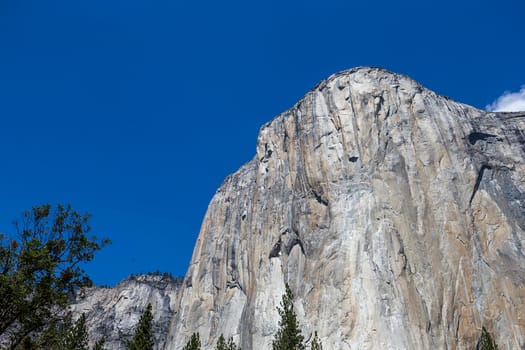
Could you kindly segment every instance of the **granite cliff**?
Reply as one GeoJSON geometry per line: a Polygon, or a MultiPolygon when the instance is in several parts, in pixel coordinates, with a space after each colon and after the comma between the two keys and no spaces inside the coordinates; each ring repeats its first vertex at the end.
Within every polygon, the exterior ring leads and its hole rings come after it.
{"type": "Polygon", "coordinates": [[[363,67],[335,74],[312,89],[294,106],[261,128],[255,157],[224,181],[209,205],[184,282],[170,298],[168,332],[158,349],[180,350],[193,332],[200,332],[204,349],[212,349],[219,335],[232,336],[243,350],[268,349],[278,324],[277,306],[287,282],[296,296],[296,310],[307,340],[316,329],[326,349],[473,349],[484,326],[494,335],[501,349],[525,349],[525,139],[524,135],[525,113],[489,113],[451,100],[429,90],[407,77],[376,68],[363,67]]]}
{"type": "Polygon", "coordinates": [[[79,293],[76,301],[71,307],[71,311],[77,315],[85,313],[86,315],[91,344],[102,337],[106,339],[105,348],[112,350],[127,349],[126,344],[132,337],[139,320],[148,303],[152,305],[154,320],[154,333],[158,350],[164,348],[171,320],[174,316],[176,296],[182,281],[166,275],[152,274],[145,275],[133,276],[126,279],[113,288],[97,287],[84,289],[79,293]]]}

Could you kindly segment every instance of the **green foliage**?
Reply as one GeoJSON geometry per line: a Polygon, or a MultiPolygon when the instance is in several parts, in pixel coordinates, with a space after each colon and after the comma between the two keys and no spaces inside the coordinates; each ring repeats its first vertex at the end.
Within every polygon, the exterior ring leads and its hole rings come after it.
{"type": "Polygon", "coordinates": [[[224,337],[223,334],[221,334],[218,339],[216,345],[216,350],[226,350],[226,342],[224,337]]]}
{"type": "Polygon", "coordinates": [[[105,338],[100,338],[95,344],[93,348],[93,350],[105,350],[104,346],[105,344],[105,338]]]}
{"type": "Polygon", "coordinates": [[[281,305],[277,308],[281,319],[279,322],[279,329],[272,343],[272,350],[304,350],[305,346],[303,342],[304,338],[299,327],[293,304],[294,297],[287,283],[286,285],[286,291],[282,298],[281,305]]]}
{"type": "Polygon", "coordinates": [[[201,345],[199,333],[193,333],[190,339],[183,349],[184,350],[199,350],[201,349],[201,345]]]}
{"type": "Polygon", "coordinates": [[[59,348],[66,350],[88,350],[88,335],[86,327],[86,319],[85,314],[82,314],[80,318],[70,327],[68,327],[65,331],[63,342],[63,346],[59,348]]]}
{"type": "Polygon", "coordinates": [[[313,350],[321,350],[323,349],[322,344],[318,336],[317,331],[316,333],[315,331],[313,340],[312,340],[310,349],[313,350]]]}
{"type": "Polygon", "coordinates": [[[154,345],[153,329],[153,321],[152,308],[151,304],[148,304],[138,323],[133,339],[128,343],[128,350],[152,350],[154,345]]]}
{"type": "Polygon", "coordinates": [[[487,328],[483,327],[481,337],[479,341],[477,346],[477,350],[498,350],[498,346],[497,345],[490,334],[486,329],[487,328]]]}
{"type": "Polygon", "coordinates": [[[217,341],[216,347],[215,350],[237,350],[237,347],[235,343],[234,342],[232,337],[230,337],[226,343],[224,336],[221,334],[217,341]]]}
{"type": "MultiPolygon", "coordinates": [[[[57,349],[66,350],[88,350],[88,336],[86,324],[86,318],[84,314],[81,315],[77,321],[73,322],[71,313],[68,313],[62,320],[54,322],[47,327],[46,330],[33,339],[26,337],[23,342],[19,345],[17,349],[26,349],[53,350],[57,349]]],[[[103,350],[103,346],[104,341],[102,338],[93,349],[96,350],[103,350]]]]}
{"type": "Polygon", "coordinates": [[[99,241],[95,236],[87,237],[91,229],[88,223],[91,215],[78,213],[69,206],[58,205],[54,210],[50,205],[41,205],[23,213],[20,220],[14,222],[18,237],[8,239],[5,235],[0,235],[0,337],[10,340],[8,348],[15,349],[24,341],[25,347],[38,335],[46,332],[47,328],[58,324],[61,312],[73,297],[79,288],[91,285],[91,281],[81,266],[94,258],[94,254],[110,241],[106,239],[99,241]]]}

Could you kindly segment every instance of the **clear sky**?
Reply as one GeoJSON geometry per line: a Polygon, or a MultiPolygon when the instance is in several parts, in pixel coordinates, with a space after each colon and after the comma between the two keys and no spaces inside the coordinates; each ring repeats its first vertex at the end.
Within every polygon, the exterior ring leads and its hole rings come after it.
{"type": "Polygon", "coordinates": [[[506,91],[518,93],[525,82],[525,4],[523,0],[358,1],[281,1],[78,0],[0,0],[0,232],[13,233],[12,221],[21,211],[43,203],[70,203],[78,210],[92,213],[93,233],[112,238],[114,244],[102,251],[87,269],[96,283],[113,285],[130,274],[158,270],[184,275],[207,205],[224,178],[253,157],[259,127],[292,105],[315,84],[337,71],[361,65],[381,66],[411,76],[428,87],[461,102],[484,108],[506,91]]]}

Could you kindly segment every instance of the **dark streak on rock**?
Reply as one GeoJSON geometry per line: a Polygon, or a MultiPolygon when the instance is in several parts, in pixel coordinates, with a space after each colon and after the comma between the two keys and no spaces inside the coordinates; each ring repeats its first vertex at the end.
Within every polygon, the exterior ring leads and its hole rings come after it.
{"type": "Polygon", "coordinates": [[[291,240],[290,240],[288,245],[286,249],[286,253],[289,255],[291,251],[295,245],[299,245],[300,248],[303,255],[305,255],[305,252],[303,242],[297,237],[296,237],[291,240]]]}
{"type": "Polygon", "coordinates": [[[471,196],[469,201],[469,205],[471,205],[475,195],[477,192],[482,181],[485,170],[490,170],[493,168],[489,165],[485,164],[483,164],[480,169],[478,173],[478,177],[477,177],[475,185],[471,196]]]}
{"type": "Polygon", "coordinates": [[[470,144],[473,145],[478,141],[483,141],[497,137],[496,136],[496,135],[480,132],[473,132],[468,135],[468,139],[470,144]]]}
{"type": "Polygon", "coordinates": [[[329,205],[328,204],[328,201],[324,200],[317,192],[312,190],[312,193],[316,201],[321,204],[325,206],[329,205]]]}
{"type": "Polygon", "coordinates": [[[281,250],[281,242],[282,242],[280,238],[279,239],[273,246],[269,254],[269,258],[279,257],[281,250]]]}

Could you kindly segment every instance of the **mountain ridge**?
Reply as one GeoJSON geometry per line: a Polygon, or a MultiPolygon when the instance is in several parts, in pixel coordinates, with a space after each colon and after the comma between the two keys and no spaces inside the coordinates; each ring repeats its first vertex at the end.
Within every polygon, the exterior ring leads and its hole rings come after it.
{"type": "Polygon", "coordinates": [[[287,282],[296,296],[296,311],[307,340],[316,329],[327,349],[424,349],[428,348],[465,349],[475,346],[483,325],[493,333],[502,348],[525,348],[525,293],[524,218],[525,208],[524,113],[495,113],[483,111],[434,93],[408,77],[379,68],[359,67],[334,74],[318,84],[292,107],[261,127],[254,158],[224,180],[209,204],[186,276],[172,299],[169,332],[159,349],[181,349],[193,332],[200,332],[204,349],[212,349],[219,334],[230,336],[244,349],[267,349],[278,324],[277,306],[287,282]]]}

